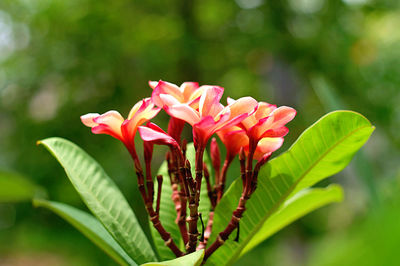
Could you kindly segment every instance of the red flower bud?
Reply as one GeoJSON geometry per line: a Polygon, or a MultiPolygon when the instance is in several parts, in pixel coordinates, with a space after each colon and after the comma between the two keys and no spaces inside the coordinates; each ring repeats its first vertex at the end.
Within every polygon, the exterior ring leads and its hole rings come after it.
{"type": "Polygon", "coordinates": [[[220,152],[218,144],[216,140],[216,138],[212,138],[210,146],[211,159],[213,167],[217,173],[219,171],[221,163],[220,152]]]}

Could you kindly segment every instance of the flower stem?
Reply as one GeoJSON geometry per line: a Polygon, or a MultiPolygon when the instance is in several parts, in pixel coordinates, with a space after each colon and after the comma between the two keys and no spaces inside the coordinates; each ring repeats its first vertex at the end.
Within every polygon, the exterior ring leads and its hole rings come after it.
{"type": "Polygon", "coordinates": [[[171,237],[170,233],[167,232],[162,225],[160,220],[159,219],[159,215],[155,210],[154,212],[153,203],[149,196],[148,198],[146,195],[144,184],[143,170],[140,168],[140,164],[137,165],[135,164],[138,181],[139,190],[142,196],[143,200],[145,204],[147,213],[149,214],[150,220],[155,228],[159,233],[161,237],[164,241],[165,243],[177,257],[184,255],[184,253],[180,250],[171,237]]]}
{"type": "Polygon", "coordinates": [[[158,188],[157,192],[156,207],[156,212],[159,216],[160,207],[161,197],[162,189],[163,177],[162,175],[158,175],[157,178],[158,188]]]}
{"type": "MultiPolygon", "coordinates": [[[[209,248],[207,248],[205,254],[203,262],[205,262],[219,247],[223,245],[230,235],[239,225],[240,219],[241,219],[246,208],[245,206],[247,201],[254,190],[252,190],[251,185],[253,173],[252,168],[252,163],[255,150],[257,146],[257,142],[250,140],[249,147],[249,153],[247,159],[246,171],[244,173],[244,153],[242,149],[240,153],[241,168],[241,172],[242,178],[245,177],[243,183],[244,184],[241,197],[238,204],[237,208],[233,211],[231,219],[226,227],[223,231],[218,234],[217,239],[213,242],[209,248]]],[[[237,235],[236,239],[239,239],[239,235],[237,235]]]]}
{"type": "Polygon", "coordinates": [[[197,243],[199,232],[198,234],[197,223],[199,215],[198,214],[198,209],[200,198],[201,183],[203,175],[203,161],[204,147],[201,146],[196,150],[195,167],[196,178],[194,184],[195,186],[194,195],[191,195],[189,201],[190,217],[188,217],[189,233],[189,240],[186,248],[188,253],[191,253],[195,251],[197,243]]]}
{"type": "Polygon", "coordinates": [[[236,229],[243,214],[245,210],[245,205],[248,198],[243,192],[236,209],[233,213],[230,221],[226,228],[221,232],[218,235],[216,240],[212,243],[210,247],[206,249],[204,258],[204,262],[221,246],[222,246],[232,232],[236,229]]]}
{"type": "Polygon", "coordinates": [[[232,157],[227,154],[220,174],[220,177],[218,178],[219,182],[216,187],[217,193],[217,203],[220,201],[223,195],[225,187],[227,172],[228,169],[233,159],[232,157]]]}

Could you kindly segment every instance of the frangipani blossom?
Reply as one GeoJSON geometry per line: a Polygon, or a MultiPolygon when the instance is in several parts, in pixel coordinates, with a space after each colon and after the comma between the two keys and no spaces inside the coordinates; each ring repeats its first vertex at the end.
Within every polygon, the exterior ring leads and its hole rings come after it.
{"type": "MultiPolygon", "coordinates": [[[[221,140],[224,144],[226,148],[227,152],[227,156],[228,160],[232,160],[240,151],[243,147],[247,157],[249,150],[249,138],[246,133],[246,131],[237,126],[235,126],[222,131],[217,133],[221,140]]],[[[258,161],[262,159],[265,155],[269,155],[281,147],[284,141],[283,137],[279,137],[275,138],[262,138],[258,143],[254,155],[254,159],[258,161]]]]}
{"type": "MultiPolygon", "coordinates": [[[[249,137],[256,142],[263,138],[268,137],[272,138],[277,137],[284,137],[288,133],[288,129],[284,125],[289,122],[294,118],[296,114],[296,110],[290,107],[282,106],[278,108],[274,105],[269,104],[264,102],[259,102],[254,112],[241,122],[249,137]]],[[[232,99],[228,99],[228,103],[232,104],[238,101],[232,99]]]]}
{"type": "MultiPolygon", "coordinates": [[[[179,87],[174,84],[160,80],[161,81],[149,81],[149,85],[153,90],[152,96],[152,100],[158,107],[163,108],[169,105],[171,102],[164,102],[161,95],[168,95],[174,98],[178,102],[183,104],[187,104],[191,107],[195,109],[199,109],[199,100],[202,93],[208,86],[201,86],[200,88],[197,82],[185,82],[179,87]]],[[[179,144],[180,138],[185,122],[183,120],[173,117],[171,117],[168,127],[168,134],[172,136],[179,144]]]]}
{"type": "Polygon", "coordinates": [[[200,97],[205,89],[213,86],[206,85],[199,87],[198,82],[185,82],[179,87],[174,84],[160,80],[159,82],[154,81],[150,81],[149,84],[153,91],[152,96],[152,100],[157,106],[162,108],[171,103],[168,101],[164,101],[161,95],[168,95],[176,99],[180,103],[185,103],[197,110],[199,106],[199,101],[200,97]]]}
{"type": "Polygon", "coordinates": [[[160,97],[165,104],[164,108],[167,113],[176,118],[183,120],[193,126],[194,145],[204,148],[209,138],[215,133],[225,128],[231,127],[239,123],[248,116],[248,114],[256,105],[255,100],[249,97],[246,97],[239,99],[232,104],[224,107],[220,102],[223,92],[223,88],[219,87],[207,87],[204,91],[200,98],[198,110],[194,109],[188,104],[183,104],[170,95],[160,94],[160,97]]]}
{"type": "Polygon", "coordinates": [[[122,117],[120,113],[116,111],[109,111],[103,114],[91,113],[81,116],[81,120],[84,125],[91,127],[94,134],[107,134],[122,141],[134,157],[136,155],[134,143],[134,139],[138,126],[139,126],[156,116],[160,110],[160,108],[155,107],[150,98],[146,98],[134,105],[131,110],[126,120],[122,117]]]}

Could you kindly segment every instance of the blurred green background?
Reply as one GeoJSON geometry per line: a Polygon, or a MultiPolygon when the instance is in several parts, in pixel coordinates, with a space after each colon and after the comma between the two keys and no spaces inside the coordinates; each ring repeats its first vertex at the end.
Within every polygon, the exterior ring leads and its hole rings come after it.
{"type": "MultiPolygon", "coordinates": [[[[121,144],[107,136],[91,134],[80,122],[79,116],[89,112],[104,112],[115,108],[125,116],[135,102],[151,94],[147,81],[161,79],[178,84],[184,81],[197,81],[201,84],[215,84],[225,87],[225,95],[235,98],[248,95],[260,100],[296,108],[299,114],[289,126],[291,130],[278,154],[288,148],[303,130],[328,111],[339,109],[351,109],[364,114],[377,128],[370,140],[347,169],[328,181],[344,185],[346,196],[345,202],[326,207],[306,216],[282,231],[239,260],[238,265],[400,265],[400,255],[396,250],[400,244],[400,133],[400,2],[396,0],[287,0],[283,1],[265,0],[140,1],[126,0],[106,1],[84,0],[1,0],[0,9],[0,174],[15,179],[25,176],[33,184],[26,193],[46,195],[53,200],[61,201],[84,209],[83,204],[55,160],[42,148],[35,145],[37,140],[52,136],[64,137],[76,143],[97,159],[118,184],[135,209],[141,214],[140,199],[136,190],[134,173],[129,156],[121,144]]],[[[0,186],[0,220],[0,265],[114,265],[111,260],[67,223],[46,210],[33,209],[30,202],[13,203],[18,200],[10,196],[11,185],[3,182],[0,186]]],[[[155,121],[166,129],[166,117],[163,113],[155,121]]],[[[146,215],[140,215],[142,222],[146,221],[146,215]]]]}

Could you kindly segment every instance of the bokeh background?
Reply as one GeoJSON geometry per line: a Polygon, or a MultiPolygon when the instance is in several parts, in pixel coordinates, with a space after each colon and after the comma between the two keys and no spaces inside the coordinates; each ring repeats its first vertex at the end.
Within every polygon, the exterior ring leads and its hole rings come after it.
{"type": "MultiPolygon", "coordinates": [[[[139,215],[143,225],[147,219],[141,208],[130,158],[120,143],[107,136],[94,135],[80,123],[79,116],[89,112],[102,112],[115,109],[126,115],[134,103],[151,93],[147,81],[161,79],[179,84],[184,81],[197,81],[203,84],[215,84],[225,87],[225,94],[234,98],[250,95],[259,100],[295,107],[299,113],[291,125],[285,145],[277,154],[287,149],[302,131],[327,112],[338,109],[351,109],[363,114],[377,127],[372,137],[346,170],[323,183],[342,183],[346,194],[344,202],[325,207],[306,216],[263,243],[238,261],[238,265],[399,265],[400,219],[400,4],[398,0],[232,0],[110,1],[86,0],[0,0],[0,174],[26,185],[25,191],[18,191],[10,181],[0,184],[0,265],[113,265],[112,261],[71,226],[48,211],[33,208],[29,200],[16,203],[28,193],[40,194],[84,209],[82,202],[56,161],[42,148],[35,145],[36,141],[51,136],[60,136],[75,142],[98,160],[118,184],[139,215]]],[[[155,120],[165,128],[165,114],[155,120]]]]}

